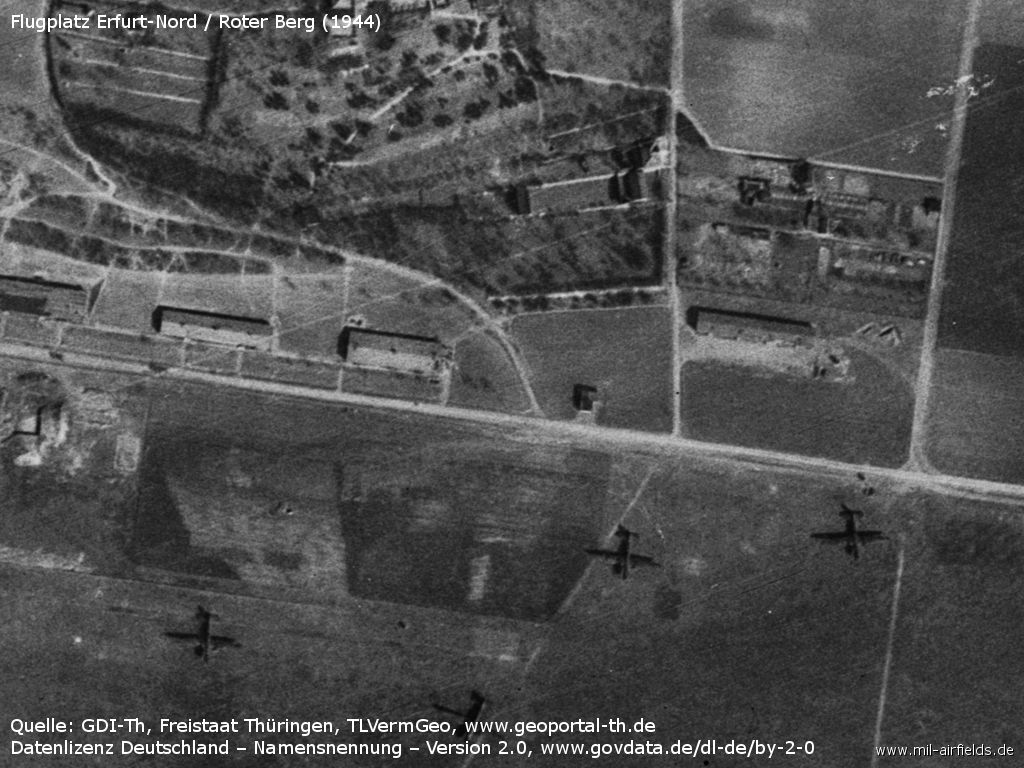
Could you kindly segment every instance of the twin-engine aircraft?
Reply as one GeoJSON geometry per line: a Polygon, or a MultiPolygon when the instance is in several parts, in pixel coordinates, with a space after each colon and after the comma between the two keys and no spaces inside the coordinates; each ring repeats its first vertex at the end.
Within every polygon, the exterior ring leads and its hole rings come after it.
{"type": "Polygon", "coordinates": [[[839,514],[846,520],[844,531],[812,533],[810,537],[831,543],[843,544],[846,553],[850,555],[855,559],[859,558],[862,545],[888,538],[880,530],[865,530],[857,528],[856,519],[863,516],[862,511],[849,508],[843,503],[839,514]]]}
{"type": "Polygon", "coordinates": [[[216,616],[201,605],[197,608],[196,617],[198,624],[198,631],[194,633],[166,632],[166,636],[173,639],[197,642],[194,648],[195,655],[204,661],[208,661],[210,653],[224,647],[240,647],[240,643],[229,637],[211,634],[211,620],[216,616]]]}
{"type": "Polygon", "coordinates": [[[589,548],[585,550],[588,555],[614,560],[612,571],[624,580],[627,579],[631,568],[635,567],[648,566],[657,567],[661,565],[655,561],[651,557],[633,554],[631,550],[631,539],[639,536],[620,524],[613,535],[620,540],[616,549],[595,549],[589,548]]]}
{"type": "Polygon", "coordinates": [[[459,718],[460,722],[453,733],[457,738],[470,739],[469,727],[480,719],[487,701],[485,697],[474,689],[470,694],[471,699],[469,708],[464,711],[455,710],[435,703],[434,708],[439,711],[459,718]]]}

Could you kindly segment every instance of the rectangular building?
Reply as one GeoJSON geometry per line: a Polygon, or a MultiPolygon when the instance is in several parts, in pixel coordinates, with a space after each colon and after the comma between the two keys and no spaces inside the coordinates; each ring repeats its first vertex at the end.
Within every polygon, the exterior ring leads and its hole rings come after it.
{"type": "Polygon", "coordinates": [[[609,174],[553,182],[529,188],[529,204],[532,211],[573,212],[583,209],[611,206],[619,203],[619,181],[617,175],[609,174]]]}
{"type": "Polygon", "coordinates": [[[686,322],[697,334],[729,339],[743,338],[753,340],[809,338],[814,336],[814,329],[810,322],[789,318],[751,313],[695,306],[687,308],[686,322]]]}
{"type": "Polygon", "coordinates": [[[438,377],[443,373],[448,350],[438,339],[405,334],[390,333],[351,326],[345,326],[339,338],[338,352],[346,363],[360,367],[384,369],[423,376],[438,377]]]}
{"type": "Polygon", "coordinates": [[[88,318],[99,292],[102,280],[89,286],[51,281],[39,278],[31,278],[12,276],[0,276],[0,311],[6,311],[33,315],[72,322],[83,322],[88,318]]]}
{"type": "Polygon", "coordinates": [[[168,336],[216,344],[268,350],[272,347],[273,327],[266,319],[228,315],[200,310],[162,306],[158,306],[153,315],[153,327],[157,332],[168,336]]]}

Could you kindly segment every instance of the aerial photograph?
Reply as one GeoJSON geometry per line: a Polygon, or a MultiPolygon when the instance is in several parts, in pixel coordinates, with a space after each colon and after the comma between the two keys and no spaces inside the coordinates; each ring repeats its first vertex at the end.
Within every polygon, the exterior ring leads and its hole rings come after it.
{"type": "Polygon", "coordinates": [[[1022,0],[0,0],[0,768],[390,766],[434,768],[842,768],[1024,766],[1024,16],[1022,0]]]}

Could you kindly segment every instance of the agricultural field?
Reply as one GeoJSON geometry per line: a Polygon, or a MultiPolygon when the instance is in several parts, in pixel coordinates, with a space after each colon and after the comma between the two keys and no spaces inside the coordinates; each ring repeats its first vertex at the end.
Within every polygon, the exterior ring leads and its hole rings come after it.
{"type": "Polygon", "coordinates": [[[0,105],[0,125],[4,126],[4,139],[0,140],[0,203],[12,210],[16,210],[27,204],[33,197],[48,194],[56,189],[68,194],[94,192],[92,168],[80,158],[69,160],[72,150],[64,135],[60,135],[54,126],[59,125],[60,115],[54,114],[48,119],[40,119],[33,115],[18,114],[10,115],[0,105]]]}
{"type": "Polygon", "coordinates": [[[786,376],[718,362],[686,362],[682,368],[682,418],[684,435],[694,439],[823,457],[855,463],[897,467],[907,462],[914,400],[909,384],[873,356],[856,349],[850,349],[850,380],[830,382],[786,376]]]}
{"type": "Polygon", "coordinates": [[[472,311],[471,307],[443,285],[427,276],[406,271],[402,272],[361,259],[349,266],[345,308],[341,324],[358,324],[386,332],[438,338],[447,344],[480,322],[481,318],[472,311]]]}
{"type": "MultiPolygon", "coordinates": [[[[58,707],[77,720],[90,717],[97,707],[114,717],[138,717],[157,724],[160,718],[221,720],[248,717],[310,722],[336,717],[343,728],[345,717],[440,718],[433,704],[442,702],[461,707],[476,680],[487,680],[489,694],[507,700],[514,692],[524,661],[538,646],[529,625],[506,625],[482,618],[474,623],[426,609],[351,601],[331,607],[292,603],[277,597],[255,601],[250,596],[41,570],[23,570],[4,565],[1,594],[5,607],[4,657],[0,671],[8,681],[5,703],[33,720],[58,707]],[[198,663],[189,644],[167,638],[166,632],[193,632],[197,601],[217,611],[216,630],[240,639],[241,647],[220,651],[208,664],[198,663]],[[515,652],[514,662],[494,652],[495,647],[515,652]]],[[[407,734],[363,735],[351,740],[346,730],[342,739],[386,750],[397,743],[405,759],[422,742],[407,734]]],[[[240,720],[239,757],[218,758],[223,765],[248,765],[258,735],[245,733],[240,720]]],[[[385,750],[384,757],[363,755],[340,758],[355,768],[371,768],[394,758],[385,750]]],[[[264,742],[290,744],[305,742],[298,733],[262,733],[264,742]]],[[[261,755],[259,764],[275,768],[295,765],[295,756],[261,755]]],[[[153,764],[152,756],[126,755],[117,759],[128,768],[153,764]]],[[[428,768],[450,766],[450,757],[422,757],[415,760],[428,768]]],[[[222,743],[219,734],[192,734],[199,743],[222,743]]],[[[157,736],[127,738],[152,745],[157,736]]]]}
{"type": "Polygon", "coordinates": [[[346,319],[345,297],[348,277],[344,270],[318,274],[281,274],[276,279],[274,307],[280,324],[277,348],[284,352],[302,355],[335,356],[338,351],[338,339],[346,319]]]}
{"type": "Polygon", "coordinates": [[[526,130],[533,129],[537,119],[537,87],[515,57],[501,57],[496,51],[485,55],[479,54],[442,68],[414,86],[407,96],[390,107],[382,116],[392,121],[386,130],[370,135],[364,146],[369,153],[378,150],[388,142],[452,140],[474,133],[487,132],[495,127],[494,123],[509,124],[522,123],[526,130]],[[447,128],[447,135],[437,130],[447,128]]]}
{"type": "MultiPolygon", "coordinates": [[[[62,192],[35,196],[17,210],[16,220],[45,224],[52,229],[74,234],[86,234],[129,248],[158,248],[164,246],[223,254],[223,272],[242,272],[242,257],[249,253],[278,256],[290,255],[287,251],[274,250],[273,238],[260,237],[245,230],[238,231],[206,224],[200,215],[182,219],[169,212],[162,214],[157,210],[150,210],[109,200],[97,199],[96,190],[78,190],[73,187],[62,192]]],[[[208,268],[204,271],[218,271],[208,268]]]]}
{"type": "MultiPolygon", "coordinates": [[[[143,564],[267,586],[304,589],[325,596],[345,594],[344,545],[337,531],[332,469],[330,463],[286,455],[269,455],[265,446],[242,447],[205,442],[202,447],[151,432],[140,478],[143,493],[135,528],[136,558],[143,564]]],[[[207,423],[209,433],[220,432],[224,424],[207,423]]]]}
{"type": "Polygon", "coordinates": [[[1012,116],[1024,108],[1021,87],[1024,83],[1024,47],[981,45],[975,54],[975,67],[994,83],[990,89],[983,91],[967,115],[952,234],[946,269],[940,316],[939,346],[988,354],[1020,356],[1024,340],[1024,273],[1021,269],[1020,234],[1024,216],[1013,200],[1020,194],[1024,152],[1024,128],[1012,116]]]}
{"type": "Polygon", "coordinates": [[[184,359],[194,361],[198,359],[193,349],[186,353],[184,345],[181,341],[141,334],[97,329],[89,327],[74,326],[64,328],[60,338],[59,354],[69,351],[76,351],[110,360],[121,360],[136,363],[148,363],[153,370],[180,365],[184,359]]]}
{"type": "MultiPolygon", "coordinates": [[[[440,717],[433,704],[461,707],[472,689],[489,698],[488,719],[646,718],[657,726],[650,740],[667,745],[708,732],[721,741],[790,738],[814,752],[788,757],[792,765],[858,768],[871,759],[874,743],[949,743],[951,728],[967,742],[1021,746],[1024,734],[1013,715],[1016,690],[1005,682],[1024,662],[1013,629],[1022,620],[1016,598],[1024,557],[1024,533],[1014,505],[942,496],[879,479],[755,469],[680,451],[642,453],[620,445],[606,451],[548,439],[528,426],[502,428],[158,381],[124,390],[126,381],[46,367],[63,391],[89,393],[90,430],[108,435],[88,460],[113,460],[110,438],[127,430],[144,437],[136,502],[111,490],[103,505],[56,505],[41,484],[47,467],[2,474],[25,509],[6,509],[0,540],[5,633],[0,638],[6,702],[31,719],[59,706],[70,717],[91,717],[98,702],[110,716],[225,719],[244,713],[283,718],[440,717]],[[639,535],[634,550],[659,562],[619,580],[606,561],[588,561],[582,548],[608,546],[608,534],[620,522],[639,535]],[[863,510],[865,523],[888,537],[865,548],[859,561],[808,535],[840,528],[839,503],[863,510]],[[190,648],[163,633],[193,631],[196,603],[217,611],[217,630],[241,642],[198,664],[190,648]],[[42,514],[55,521],[29,537],[16,523],[42,514]]],[[[525,735],[537,765],[585,765],[592,760],[540,755],[542,741],[572,741],[525,735]]],[[[625,756],[622,766],[671,765],[667,758],[625,756]]],[[[58,481],[63,489],[86,488],[85,475],[58,481]]],[[[522,758],[493,755],[493,764],[510,768],[522,758]]]]}
{"type": "Polygon", "coordinates": [[[616,146],[625,146],[640,140],[649,141],[666,133],[669,102],[666,94],[652,90],[640,90],[618,85],[599,85],[573,77],[549,75],[537,81],[544,118],[541,128],[546,142],[551,149],[567,154],[601,151],[616,146]]]}
{"type": "Polygon", "coordinates": [[[530,380],[542,410],[547,417],[557,419],[574,419],[573,390],[576,383],[597,387],[596,423],[606,426],[663,432],[672,430],[672,362],[671,315],[666,307],[625,309],[579,310],[517,315],[512,321],[511,334],[531,374],[530,380]]]}
{"type": "MultiPolygon", "coordinates": [[[[139,155],[154,154],[144,169],[172,188],[190,187],[196,179],[175,177],[173,162],[162,163],[161,155],[177,156],[209,178],[221,175],[254,181],[270,172],[274,185],[224,200],[218,210],[234,210],[237,216],[265,195],[285,203],[299,202],[328,165],[375,153],[382,156],[408,151],[404,140],[446,142],[474,131],[472,124],[488,115],[535,117],[536,90],[519,57],[502,55],[485,19],[468,14],[432,17],[384,10],[380,34],[361,31],[341,39],[317,29],[215,30],[206,45],[202,33],[187,39],[173,33],[125,41],[114,33],[98,40],[58,34],[53,40],[59,89],[73,110],[73,127],[85,143],[115,140],[139,155]],[[164,133],[162,152],[147,153],[147,130],[164,133]],[[141,130],[127,130],[106,120],[114,113],[141,130]],[[111,67],[121,68],[112,80],[102,74],[111,67]],[[201,171],[204,158],[215,167],[201,171]]],[[[307,3],[292,11],[316,14],[315,4],[307,3]]],[[[128,157],[133,169],[142,157],[128,157]]]]}
{"type": "Polygon", "coordinates": [[[240,375],[248,378],[268,380],[330,390],[337,390],[339,386],[340,362],[317,361],[278,356],[251,350],[245,350],[241,357],[240,375]]]}
{"type": "Polygon", "coordinates": [[[608,460],[582,452],[540,449],[525,455],[499,445],[487,449],[457,425],[443,430],[420,420],[389,416],[376,430],[372,413],[299,401],[272,408],[254,407],[249,396],[204,389],[203,403],[184,413],[174,406],[179,397],[199,397],[199,390],[186,387],[179,390],[159,389],[148,424],[133,548],[139,564],[262,587],[300,588],[323,599],[348,593],[378,600],[534,619],[550,614],[565,596],[586,562],[572,542],[597,536],[586,515],[603,497],[603,471],[608,460]],[[473,587],[469,579],[480,558],[488,559],[486,583],[473,587]],[[495,493],[489,513],[473,523],[480,495],[495,493]],[[449,567],[433,568],[439,556],[449,567]],[[388,575],[390,564],[404,563],[388,575]],[[571,512],[564,499],[573,497],[571,512]]]}
{"type": "Polygon", "coordinates": [[[673,5],[667,0],[643,0],[639,2],[601,2],[597,0],[542,0],[533,3],[534,31],[547,68],[618,80],[654,87],[668,87],[671,52],[670,28],[673,5]]]}
{"type": "MultiPolygon", "coordinates": [[[[4,112],[13,108],[27,108],[35,112],[45,112],[44,106],[49,96],[50,86],[46,73],[44,43],[43,36],[21,29],[16,29],[10,20],[0,26],[0,70],[3,74],[0,78],[5,96],[3,108],[4,112]]],[[[44,0],[19,4],[18,10],[30,17],[46,16],[49,3],[44,0]]]]}
{"type": "MultiPolygon", "coordinates": [[[[115,119],[184,135],[199,135],[203,130],[209,100],[215,92],[211,82],[219,36],[217,31],[156,29],[150,27],[141,37],[136,31],[113,28],[86,34],[61,29],[47,38],[53,62],[53,81],[63,107],[68,110],[72,121],[87,123],[115,119]]],[[[56,10],[67,15],[81,13],[81,6],[58,2],[56,10]]],[[[112,3],[101,7],[102,12],[112,14],[128,9],[122,4],[112,3]]],[[[141,7],[134,10],[155,20],[154,12],[141,7]]],[[[165,8],[163,14],[177,15],[174,10],[165,8]]]]}
{"type": "Polygon", "coordinates": [[[551,617],[585,567],[587,558],[574,543],[599,535],[590,511],[604,503],[608,457],[579,450],[538,450],[527,456],[497,446],[452,444],[445,451],[391,455],[386,464],[366,456],[353,457],[339,468],[342,499],[341,520],[350,554],[350,590],[362,597],[475,611],[537,621],[551,617]],[[486,511],[481,513],[476,500],[486,497],[491,500],[486,511]],[[434,567],[440,554],[445,553],[445,567],[434,567]]]}
{"type": "Polygon", "coordinates": [[[233,375],[238,372],[240,365],[240,350],[222,345],[188,341],[184,346],[184,363],[187,368],[222,375],[233,375]]]}
{"type": "Polygon", "coordinates": [[[0,241],[0,262],[4,275],[27,277],[39,276],[51,281],[85,285],[91,285],[104,278],[108,271],[106,268],[93,264],[71,260],[64,255],[41,249],[14,243],[0,241]]]}
{"type": "Polygon", "coordinates": [[[1010,483],[1024,483],[1024,391],[1021,387],[1024,363],[1019,357],[1004,357],[967,351],[938,348],[936,355],[927,422],[925,454],[935,468],[945,473],[1010,483]]]}
{"type": "MultiPolygon", "coordinates": [[[[1024,107],[1018,87],[1024,82],[1023,49],[1019,39],[1015,46],[983,44],[976,50],[974,64],[979,78],[992,86],[982,91],[967,115],[952,233],[941,300],[938,344],[928,420],[926,454],[931,463],[941,471],[1006,482],[1022,482],[1024,468],[1018,458],[1024,439],[1020,405],[1021,343],[1024,338],[1024,314],[1021,310],[1022,283],[1018,242],[1023,219],[1011,201],[1020,188],[1019,149],[1024,148],[1024,131],[1009,115],[1024,107]]],[[[994,30],[986,14],[981,21],[986,36],[1006,40],[1013,27],[994,30]]],[[[1002,11],[992,8],[985,12],[998,16],[1002,11]]]]}
{"type": "Polygon", "coordinates": [[[981,9],[978,22],[979,28],[979,38],[986,44],[1013,46],[1024,46],[1024,9],[1014,3],[986,3],[981,9]]]}
{"type": "Polygon", "coordinates": [[[663,213],[654,206],[599,210],[569,216],[535,217],[497,217],[494,206],[467,202],[455,208],[439,209],[406,207],[369,214],[347,222],[334,222],[332,233],[363,253],[437,276],[459,288],[489,294],[529,293],[653,284],[660,282],[663,213]]]}
{"type": "Polygon", "coordinates": [[[170,274],[162,283],[159,299],[160,305],[185,308],[234,316],[261,319],[269,322],[274,310],[273,300],[275,287],[273,277],[261,275],[237,275],[233,276],[215,275],[170,274]]]}
{"type": "Polygon", "coordinates": [[[436,403],[442,401],[444,391],[442,382],[421,376],[391,371],[375,370],[350,366],[343,370],[341,386],[344,392],[353,394],[398,399],[416,403],[436,403]]]}
{"type": "Polygon", "coordinates": [[[111,269],[108,273],[93,310],[92,319],[97,325],[106,326],[143,333],[153,332],[153,313],[160,302],[161,286],[164,276],[150,272],[141,272],[129,270],[111,269]]]}
{"type": "MultiPolygon", "coordinates": [[[[1022,734],[1004,720],[1004,707],[1011,687],[1006,681],[1017,679],[1024,664],[1013,630],[1024,617],[1012,583],[1021,577],[1024,540],[1019,524],[1019,508],[992,509],[980,503],[932,496],[918,504],[923,541],[909,536],[897,627],[892,648],[893,683],[886,705],[885,741],[893,743],[925,742],[932,736],[940,743],[945,729],[956,723],[958,741],[988,745],[994,752],[1003,745],[1011,746],[1016,756],[1022,734]],[[948,649],[969,647],[971,652],[951,656],[948,649]],[[996,669],[1002,670],[1001,676],[991,674],[996,669]]],[[[994,756],[990,760],[1010,760],[994,756]]]]}
{"type": "Polygon", "coordinates": [[[530,404],[522,382],[513,366],[509,362],[508,353],[492,335],[481,331],[467,333],[455,343],[454,360],[447,403],[452,406],[515,413],[523,413],[530,410],[530,404]]]}
{"type": "MultiPolygon", "coordinates": [[[[12,252],[19,247],[49,251],[52,258],[66,257],[81,263],[135,270],[186,272],[209,274],[265,273],[270,270],[265,261],[244,257],[254,251],[260,256],[279,255],[294,256],[297,247],[269,238],[258,238],[222,229],[171,222],[156,216],[146,216],[109,204],[96,205],[94,201],[75,195],[43,196],[16,209],[13,216],[3,220],[3,239],[12,252]],[[211,243],[217,250],[204,250],[200,244],[211,243]]],[[[314,262],[325,259],[319,248],[309,248],[308,259],[314,262]]]]}
{"type": "MultiPolygon", "coordinates": [[[[654,467],[634,473],[634,488],[652,468],[655,471],[625,525],[641,534],[637,548],[658,558],[664,569],[640,573],[616,589],[609,574],[596,567],[552,633],[529,678],[522,719],[570,716],[584,699],[594,716],[620,716],[623,701],[630,701],[632,720],[644,716],[657,724],[651,740],[668,744],[678,738],[694,742],[697,733],[715,733],[718,740],[772,739],[771,734],[788,733],[802,748],[810,740],[814,753],[785,756],[795,766],[856,767],[872,761],[874,739],[880,744],[948,744],[950,723],[963,724],[963,742],[1019,745],[1023,735],[1006,715],[1013,688],[1001,683],[1022,664],[1021,650],[1015,646],[1011,623],[1022,618],[1012,593],[1022,565],[1021,528],[1015,509],[900,492],[895,487],[868,502],[852,483],[825,490],[818,479],[708,472],[699,466],[661,472],[654,467]],[[863,509],[872,527],[883,527],[890,539],[864,553],[856,565],[838,548],[828,548],[810,541],[808,531],[831,530],[840,499],[863,509]],[[894,589],[900,589],[896,623],[891,625],[894,589]],[[886,652],[892,648],[891,666],[886,672],[886,652]],[[879,691],[888,698],[881,713],[879,691]]],[[[673,758],[636,757],[620,761],[625,766],[676,765],[673,758]]],[[[563,765],[554,758],[535,760],[540,765],[563,765]]]]}
{"type": "Polygon", "coordinates": [[[805,0],[769,7],[752,1],[700,0],[686,4],[684,22],[687,31],[684,61],[686,94],[696,117],[719,146],[940,176],[953,101],[949,88],[956,79],[965,7],[954,0],[937,0],[923,16],[912,5],[896,5],[878,0],[822,4],[805,0]]]}
{"type": "Polygon", "coordinates": [[[59,328],[55,323],[47,322],[34,316],[17,313],[7,313],[4,319],[3,326],[3,335],[6,340],[18,343],[26,343],[36,346],[50,347],[56,344],[59,328]]]}
{"type": "Polygon", "coordinates": [[[13,197],[46,191],[56,185],[64,189],[85,188],[89,184],[87,164],[82,157],[76,155],[66,138],[63,124],[64,114],[52,99],[47,58],[47,38],[35,31],[15,28],[11,18],[15,10],[33,18],[46,17],[51,3],[43,0],[29,0],[11,9],[0,26],[0,90],[4,95],[0,108],[0,203],[9,205],[13,197]],[[40,150],[53,153],[53,157],[42,154],[40,150]]]}
{"type": "MultiPolygon", "coordinates": [[[[896,558],[894,548],[872,551],[862,568],[852,569],[840,551],[819,550],[807,533],[834,525],[824,514],[812,510],[838,506],[827,494],[766,478],[757,491],[749,478],[738,479],[734,490],[723,475],[712,479],[699,471],[656,473],[625,524],[641,534],[638,546],[664,564],[662,569],[638,574],[619,589],[613,588],[610,574],[597,566],[565,613],[529,677],[531,705],[522,718],[568,715],[584,700],[593,716],[613,717],[628,700],[631,721],[643,716],[657,725],[649,740],[667,745],[678,739],[694,742],[698,733],[715,733],[720,743],[787,733],[803,747],[808,740],[814,755],[796,754],[785,757],[794,766],[819,766],[824,758],[839,768],[858,766],[867,760],[876,712],[896,558]]],[[[676,758],[633,757],[620,761],[625,766],[673,765],[676,758]]],[[[904,523],[886,519],[887,530],[904,523]]],[[[539,765],[560,765],[549,757],[539,765]]]]}
{"type": "Polygon", "coordinates": [[[132,475],[119,471],[119,444],[126,438],[139,437],[143,412],[124,390],[130,379],[112,381],[109,376],[75,373],[61,367],[5,361],[0,367],[0,429],[3,433],[0,448],[0,549],[38,554],[56,563],[93,568],[102,563],[112,568],[126,562],[123,544],[127,513],[135,492],[132,475]],[[44,408],[56,408],[64,427],[38,435],[13,434],[16,428],[23,432],[26,417],[33,419],[44,408]]]}

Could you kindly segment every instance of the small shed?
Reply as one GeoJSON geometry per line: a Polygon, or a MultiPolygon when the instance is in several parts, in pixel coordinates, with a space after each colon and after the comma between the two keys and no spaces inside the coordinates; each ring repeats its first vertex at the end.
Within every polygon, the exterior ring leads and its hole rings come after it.
{"type": "Polygon", "coordinates": [[[573,407],[578,412],[589,412],[593,411],[597,393],[597,388],[594,386],[578,383],[573,386],[573,407]]]}

